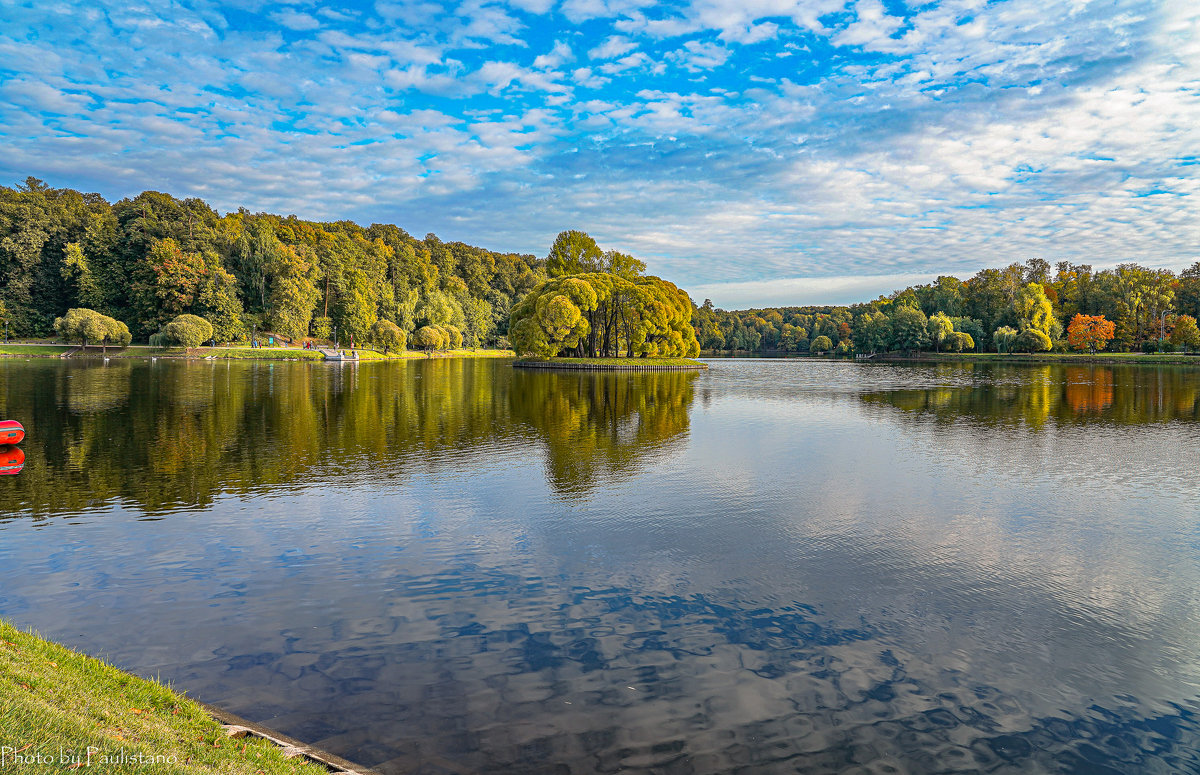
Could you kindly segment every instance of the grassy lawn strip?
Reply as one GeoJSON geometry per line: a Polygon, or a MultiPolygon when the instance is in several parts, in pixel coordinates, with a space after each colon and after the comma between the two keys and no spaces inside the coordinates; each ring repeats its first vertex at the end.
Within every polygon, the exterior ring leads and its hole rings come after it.
{"type": "Polygon", "coordinates": [[[318,351],[299,348],[284,348],[218,347],[201,347],[189,351],[182,348],[164,348],[157,353],[164,356],[206,358],[210,356],[220,359],[288,360],[324,360],[323,355],[318,351]]]}
{"type": "Polygon", "coordinates": [[[515,357],[515,353],[511,350],[478,348],[480,349],[463,349],[426,351],[412,350],[397,354],[393,353],[390,357],[415,358],[437,357],[456,358],[460,357],[467,358],[508,358],[515,357]]]}
{"type": "MultiPolygon", "coordinates": [[[[318,351],[295,348],[206,347],[189,350],[182,348],[159,348],[149,352],[162,357],[178,357],[265,360],[324,360],[324,356],[318,351]]],[[[413,351],[385,354],[374,350],[356,349],[360,360],[413,359],[432,357],[513,357],[514,353],[510,350],[479,349],[475,350],[464,349],[432,352],[413,351]]],[[[348,347],[341,350],[348,352],[348,347]]]]}
{"type": "Polygon", "coordinates": [[[7,344],[9,345],[0,345],[0,355],[36,356],[55,357],[64,352],[73,348],[69,346],[7,344]]]}
{"type": "Polygon", "coordinates": [[[657,365],[670,366],[693,366],[700,367],[706,365],[699,361],[686,358],[571,358],[554,357],[550,358],[525,358],[520,362],[544,362],[586,366],[653,366],[657,365]]]}
{"type": "Polygon", "coordinates": [[[254,737],[237,740],[227,737],[222,727],[196,704],[159,683],[144,680],[0,621],[0,760],[0,772],[59,773],[70,770],[124,774],[197,774],[244,775],[288,773],[315,775],[327,773],[326,769],[304,761],[285,759],[278,746],[254,737]]]}

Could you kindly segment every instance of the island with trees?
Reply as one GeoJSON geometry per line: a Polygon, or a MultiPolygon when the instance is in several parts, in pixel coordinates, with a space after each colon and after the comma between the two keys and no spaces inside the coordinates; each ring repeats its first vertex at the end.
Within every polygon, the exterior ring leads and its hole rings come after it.
{"type": "Polygon", "coordinates": [[[700,348],[692,322],[694,304],[685,292],[659,277],[644,275],[645,263],[614,250],[602,251],[590,236],[580,231],[565,231],[559,234],[545,262],[550,279],[539,284],[514,307],[510,320],[510,340],[515,351],[526,358],[517,362],[517,366],[551,368],[666,370],[707,368],[702,362],[693,360],[700,348]]]}

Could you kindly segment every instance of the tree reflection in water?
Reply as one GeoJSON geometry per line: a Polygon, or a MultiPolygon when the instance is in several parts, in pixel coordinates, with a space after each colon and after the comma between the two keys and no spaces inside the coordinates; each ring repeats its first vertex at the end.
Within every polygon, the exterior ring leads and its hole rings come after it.
{"type": "Polygon", "coordinates": [[[634,476],[643,469],[643,461],[660,460],[669,447],[683,444],[688,432],[690,408],[694,398],[695,372],[652,372],[627,374],[595,372],[580,373],[515,370],[509,393],[512,419],[534,430],[546,448],[546,478],[558,494],[583,495],[606,483],[634,476]]]}
{"type": "Polygon", "coordinates": [[[1063,426],[1086,421],[1127,425],[1200,419],[1200,383],[1191,369],[1179,367],[1117,366],[1067,366],[1059,365],[1013,366],[982,364],[958,364],[934,368],[932,381],[944,383],[928,388],[863,392],[860,399],[869,404],[892,407],[910,415],[929,415],[943,422],[971,421],[986,424],[1018,423],[1034,431],[1051,422],[1063,426]]]}
{"type": "Polygon", "coordinates": [[[686,439],[695,373],[573,374],[516,372],[503,360],[436,359],[341,366],[321,364],[111,360],[26,362],[0,371],[0,415],[23,419],[31,433],[25,447],[29,461],[13,492],[17,510],[36,516],[70,513],[115,500],[155,512],[208,506],[221,493],[245,494],[284,485],[364,481],[403,482],[414,473],[434,473],[454,467],[465,458],[483,462],[501,447],[511,449],[514,433],[545,448],[547,481],[560,495],[584,495],[597,485],[637,474],[644,461],[661,456],[664,447],[686,439]]]}

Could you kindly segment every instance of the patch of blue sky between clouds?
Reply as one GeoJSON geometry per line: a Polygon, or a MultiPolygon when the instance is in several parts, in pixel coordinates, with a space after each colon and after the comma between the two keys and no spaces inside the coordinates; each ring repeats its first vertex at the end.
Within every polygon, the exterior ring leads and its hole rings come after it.
{"type": "Polygon", "coordinates": [[[651,269],[728,307],[777,302],[780,288],[796,294],[793,303],[824,302],[898,280],[974,270],[1036,256],[1106,265],[1128,260],[1177,268],[1200,258],[1195,149],[1200,146],[1200,7],[1189,0],[699,0],[535,0],[324,4],[301,2],[0,2],[6,22],[0,33],[0,173],[10,185],[26,174],[120,198],[148,187],[205,199],[218,208],[294,212],[304,217],[385,222],[497,249],[543,254],[559,229],[576,228],[647,259],[651,269]]]}

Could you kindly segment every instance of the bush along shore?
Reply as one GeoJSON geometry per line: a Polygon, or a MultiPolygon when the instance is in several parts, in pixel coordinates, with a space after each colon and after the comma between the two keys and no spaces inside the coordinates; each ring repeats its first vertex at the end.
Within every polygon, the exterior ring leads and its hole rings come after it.
{"type": "Polygon", "coordinates": [[[246,729],[221,723],[197,703],[158,682],[143,679],[0,621],[0,716],[5,720],[0,735],[0,770],[38,775],[75,769],[104,773],[172,775],[311,775],[365,770],[309,749],[287,748],[265,737],[261,728],[246,729]]]}

